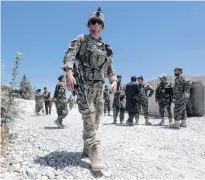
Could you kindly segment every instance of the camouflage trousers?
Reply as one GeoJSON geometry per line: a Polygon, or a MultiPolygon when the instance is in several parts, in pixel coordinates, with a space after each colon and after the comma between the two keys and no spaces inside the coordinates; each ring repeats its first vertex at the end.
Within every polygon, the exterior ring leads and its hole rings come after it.
{"type": "Polygon", "coordinates": [[[147,121],[148,119],[148,99],[146,96],[145,98],[141,98],[137,100],[136,109],[137,107],[137,114],[135,115],[135,119],[138,120],[139,120],[139,115],[141,111],[141,107],[142,108],[144,115],[144,117],[147,121]]]}
{"type": "Polygon", "coordinates": [[[174,111],[174,118],[176,121],[185,120],[187,119],[186,106],[186,104],[188,99],[186,98],[180,97],[182,98],[178,98],[175,102],[174,111]]]}
{"type": "Polygon", "coordinates": [[[110,108],[111,110],[110,105],[110,100],[105,100],[104,103],[104,111],[105,115],[107,110],[109,114],[110,112],[110,108]]]}
{"type": "Polygon", "coordinates": [[[69,103],[69,108],[71,111],[74,105],[73,103],[69,103]]]}
{"type": "Polygon", "coordinates": [[[96,134],[100,123],[101,117],[103,113],[103,103],[104,105],[103,98],[103,83],[102,81],[98,81],[93,83],[89,82],[86,83],[85,86],[87,90],[86,95],[86,99],[82,96],[78,95],[78,97],[77,99],[79,112],[82,114],[83,124],[84,129],[83,130],[83,135],[84,145],[87,149],[88,148],[96,144],[99,144],[100,142],[97,138],[96,134]]]}
{"type": "Polygon", "coordinates": [[[68,109],[67,102],[56,102],[56,106],[58,117],[58,119],[62,120],[66,117],[68,113],[68,109]]]}
{"type": "Polygon", "coordinates": [[[35,110],[36,114],[39,114],[41,110],[44,114],[43,102],[37,102],[35,106],[35,110]]]}
{"type": "Polygon", "coordinates": [[[163,116],[164,118],[165,113],[165,109],[168,115],[168,118],[172,118],[171,107],[171,102],[165,102],[163,101],[158,103],[159,108],[159,112],[162,118],[163,116]]]}
{"type": "Polygon", "coordinates": [[[193,114],[192,105],[191,99],[190,97],[187,101],[186,106],[187,115],[190,116],[194,115],[193,114]]]}
{"type": "Polygon", "coordinates": [[[122,108],[115,105],[113,105],[113,116],[114,122],[117,122],[117,118],[119,113],[120,113],[120,122],[123,122],[124,121],[125,109],[126,108],[122,108]]]}

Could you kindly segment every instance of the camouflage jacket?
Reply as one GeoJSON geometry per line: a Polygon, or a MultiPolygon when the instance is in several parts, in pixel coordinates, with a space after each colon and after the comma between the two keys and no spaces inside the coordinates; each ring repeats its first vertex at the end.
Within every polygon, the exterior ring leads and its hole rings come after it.
{"type": "Polygon", "coordinates": [[[154,88],[150,85],[148,84],[144,84],[142,85],[138,84],[139,89],[140,91],[138,95],[138,98],[144,98],[151,97],[152,96],[154,92],[154,88]],[[148,91],[150,91],[149,93],[148,95],[148,91]]]}
{"type": "Polygon", "coordinates": [[[60,82],[56,85],[53,98],[55,100],[53,101],[60,102],[64,102],[62,103],[66,102],[65,103],[67,102],[66,91],[66,84],[62,82],[60,82]]]}
{"type": "Polygon", "coordinates": [[[45,101],[44,97],[42,93],[36,93],[35,98],[36,103],[43,103],[45,101]]]}
{"type": "Polygon", "coordinates": [[[110,81],[117,80],[117,79],[114,73],[113,62],[112,58],[113,56],[112,50],[110,46],[104,43],[102,39],[100,38],[97,40],[88,35],[85,35],[81,34],[76,37],[76,38],[72,40],[64,57],[62,69],[65,71],[68,68],[73,70],[73,68],[75,61],[80,61],[81,67],[82,65],[84,79],[90,81],[96,80],[100,80],[104,81],[105,78],[108,77],[110,81]]]}
{"type": "Polygon", "coordinates": [[[68,101],[69,104],[74,104],[74,99],[73,98],[69,98],[68,101]]]}
{"type": "Polygon", "coordinates": [[[45,101],[50,101],[51,100],[50,93],[51,92],[44,92],[43,94],[45,101]]]}
{"type": "Polygon", "coordinates": [[[186,75],[181,74],[181,75],[175,78],[175,82],[173,90],[173,99],[177,100],[178,99],[182,99],[180,98],[184,97],[184,93],[186,92],[186,93],[190,94],[190,90],[192,86],[192,83],[190,79],[185,76],[186,75]]]}
{"type": "Polygon", "coordinates": [[[156,89],[155,95],[155,99],[159,102],[165,102],[163,101],[170,102],[171,102],[173,97],[173,86],[172,84],[167,82],[165,83],[163,83],[161,82],[156,89]]]}

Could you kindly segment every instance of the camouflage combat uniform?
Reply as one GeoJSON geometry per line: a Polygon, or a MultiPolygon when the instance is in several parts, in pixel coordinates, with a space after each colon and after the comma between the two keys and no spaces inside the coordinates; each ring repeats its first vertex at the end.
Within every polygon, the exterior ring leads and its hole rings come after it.
{"type": "Polygon", "coordinates": [[[144,115],[145,121],[146,119],[146,124],[148,124],[149,123],[151,126],[151,123],[148,122],[148,99],[150,97],[153,95],[154,91],[153,87],[148,84],[144,84],[142,85],[138,84],[139,89],[140,91],[138,95],[137,96],[137,113],[135,117],[136,121],[136,125],[138,123],[139,119],[139,115],[141,111],[141,107],[142,107],[144,115]],[[148,91],[150,91],[149,95],[147,95],[148,93],[148,91]]]}
{"type": "Polygon", "coordinates": [[[40,93],[36,93],[35,98],[36,103],[35,107],[36,115],[40,115],[40,112],[41,110],[44,115],[44,107],[43,109],[44,98],[42,94],[43,93],[38,92],[40,93]]]}
{"type": "Polygon", "coordinates": [[[59,122],[59,127],[63,127],[64,125],[62,123],[63,119],[67,116],[68,112],[67,100],[66,93],[66,84],[64,82],[60,82],[56,85],[53,98],[56,105],[56,106],[58,117],[56,121],[57,122],[59,122]]]}
{"type": "Polygon", "coordinates": [[[106,109],[108,111],[108,115],[110,115],[110,103],[109,90],[107,89],[108,90],[104,89],[103,95],[104,103],[104,113],[106,116],[106,109]]]}
{"type": "Polygon", "coordinates": [[[80,68],[83,72],[84,82],[80,85],[85,88],[84,94],[86,98],[82,95],[78,94],[77,100],[79,111],[82,115],[84,129],[83,132],[83,138],[84,142],[83,155],[88,156],[89,151],[90,153],[91,162],[92,166],[94,166],[92,163],[94,158],[95,158],[99,155],[96,155],[97,151],[97,145],[100,141],[96,137],[97,132],[103,110],[103,86],[105,77],[109,77],[110,82],[117,80],[117,79],[114,73],[112,58],[112,51],[110,46],[106,45],[101,38],[97,39],[97,40],[88,35],[79,35],[74,39],[73,39],[69,46],[68,50],[64,58],[64,64],[61,68],[69,68],[73,70],[73,68],[75,61],[80,61],[80,68]]]}
{"type": "Polygon", "coordinates": [[[186,105],[186,109],[187,115],[188,117],[192,117],[193,116],[193,112],[192,101],[192,88],[190,91],[190,96],[187,101],[186,105]]]}
{"type": "Polygon", "coordinates": [[[162,121],[159,123],[162,124],[164,123],[164,119],[165,109],[166,109],[170,123],[172,122],[171,104],[172,103],[173,93],[173,87],[171,83],[165,82],[166,83],[161,82],[156,89],[155,95],[155,99],[157,103],[158,101],[159,111],[162,118],[162,121]]]}
{"type": "Polygon", "coordinates": [[[180,76],[176,77],[174,86],[173,91],[173,98],[175,106],[174,107],[174,117],[175,121],[186,120],[187,116],[186,111],[186,104],[189,98],[185,97],[185,93],[191,94],[190,93],[190,91],[192,84],[189,78],[188,79],[185,75],[181,74],[180,76]]]}
{"type": "Polygon", "coordinates": [[[68,100],[69,108],[71,111],[74,106],[74,100],[71,96],[68,100]]]}
{"type": "Polygon", "coordinates": [[[122,124],[124,120],[125,113],[126,103],[126,98],[125,91],[121,84],[121,82],[118,82],[118,86],[116,91],[114,95],[113,106],[113,117],[114,121],[113,124],[116,124],[118,115],[120,112],[120,123],[122,124]]]}

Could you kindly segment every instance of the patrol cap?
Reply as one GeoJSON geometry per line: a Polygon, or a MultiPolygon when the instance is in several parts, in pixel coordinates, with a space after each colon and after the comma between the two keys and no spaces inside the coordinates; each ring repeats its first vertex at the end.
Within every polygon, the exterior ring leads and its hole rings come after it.
{"type": "Polygon", "coordinates": [[[165,74],[163,74],[158,77],[160,78],[167,78],[167,75],[165,74]]]}
{"type": "Polygon", "coordinates": [[[139,81],[139,79],[144,80],[143,77],[144,76],[139,76],[138,79],[139,81]]]}
{"type": "Polygon", "coordinates": [[[61,80],[64,76],[65,75],[60,75],[58,78],[59,81],[61,81],[61,80]]]}
{"type": "Polygon", "coordinates": [[[177,70],[182,72],[182,68],[180,68],[178,67],[174,69],[174,71],[177,70]]]}

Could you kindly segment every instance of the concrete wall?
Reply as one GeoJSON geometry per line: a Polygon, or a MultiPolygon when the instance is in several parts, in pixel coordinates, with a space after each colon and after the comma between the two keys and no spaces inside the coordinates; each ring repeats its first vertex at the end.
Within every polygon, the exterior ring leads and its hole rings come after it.
{"type": "MultiPolygon", "coordinates": [[[[159,114],[159,110],[158,106],[155,102],[155,92],[154,94],[149,100],[149,114],[152,116],[160,116],[159,114]]],[[[186,76],[191,79],[192,82],[201,82],[205,87],[205,75],[201,75],[203,76],[186,76]]],[[[156,79],[154,80],[146,82],[155,88],[153,89],[156,89],[158,84],[160,83],[159,79],[156,79]]],[[[174,81],[175,77],[173,76],[168,76],[168,82],[170,82],[174,84],[174,81]]],[[[173,111],[173,103],[172,105],[172,113],[173,111]]],[[[204,102],[205,104],[205,100],[204,98],[204,102]]]]}

